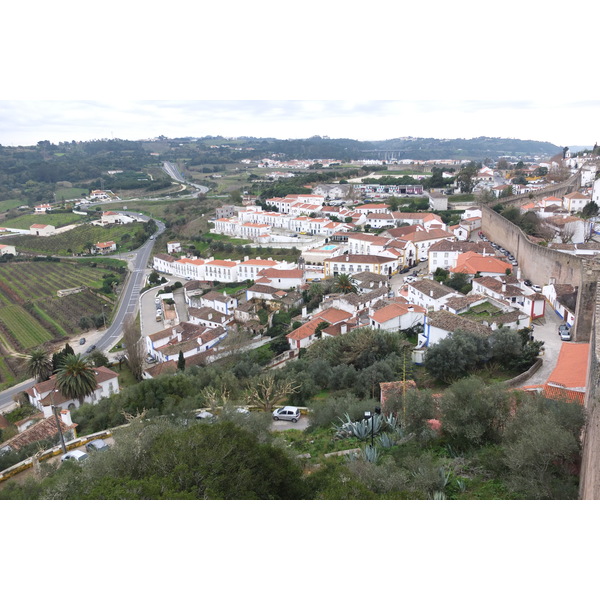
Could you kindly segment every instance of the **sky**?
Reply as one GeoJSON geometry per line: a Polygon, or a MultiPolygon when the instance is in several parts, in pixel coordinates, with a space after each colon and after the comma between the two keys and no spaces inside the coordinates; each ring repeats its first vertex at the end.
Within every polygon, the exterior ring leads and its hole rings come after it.
{"type": "Polygon", "coordinates": [[[207,135],[301,138],[317,135],[375,141],[400,137],[470,138],[484,136],[548,141],[559,146],[592,146],[597,140],[596,126],[600,112],[600,91],[586,47],[595,39],[594,24],[600,19],[600,3],[583,0],[575,11],[536,0],[508,0],[487,5],[475,0],[401,4],[387,0],[353,9],[347,2],[307,0],[300,6],[265,0],[258,5],[234,0],[224,4],[181,1],[170,5],[153,0],[124,2],[105,0],[100,8],[71,0],[10,4],[5,8],[0,28],[0,51],[4,57],[0,93],[0,145],[17,145],[102,138],[145,139],[162,135],[200,137],[207,135]],[[14,23],[28,22],[25,31],[14,23]]]}
{"type": "Polygon", "coordinates": [[[315,135],[362,140],[382,140],[400,137],[470,138],[481,136],[529,139],[553,143],[559,146],[593,145],[595,132],[590,126],[600,114],[600,101],[585,101],[570,99],[549,101],[529,100],[522,101],[421,99],[388,100],[128,100],[103,99],[95,100],[0,100],[0,144],[7,146],[34,145],[42,139],[53,142],[110,138],[138,140],[164,135],[168,137],[239,136],[290,138],[305,138],[315,135]]]}

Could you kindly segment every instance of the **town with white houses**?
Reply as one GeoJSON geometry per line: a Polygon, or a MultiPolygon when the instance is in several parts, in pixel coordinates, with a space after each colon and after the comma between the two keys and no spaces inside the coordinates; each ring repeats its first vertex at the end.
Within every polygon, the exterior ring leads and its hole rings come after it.
{"type": "MultiPolygon", "coordinates": [[[[535,284],[523,277],[518,260],[482,231],[482,210],[477,204],[462,206],[459,223],[449,226],[438,213],[448,209],[448,195],[416,186],[393,187],[353,184],[319,184],[306,193],[270,198],[261,203],[224,204],[210,218],[214,233],[245,240],[253,247],[297,248],[301,254],[294,264],[268,256],[235,260],[195,257],[182,252],[179,241],[168,241],[167,252],[154,255],[152,267],[160,274],[184,280],[185,309],[178,311],[163,304],[168,295],[157,298],[157,316],[167,328],[145,336],[148,357],[155,364],[146,371],[147,378],[163,372],[167,361],[173,369],[180,349],[187,360],[208,361],[219,358],[219,345],[232,330],[246,330],[258,340],[265,328],[261,326],[256,313],[265,306],[272,312],[296,308],[295,327],[287,336],[289,348],[279,359],[288,361],[321,337],[342,335],[361,326],[389,331],[409,331],[419,335],[412,359],[421,363],[425,350],[459,329],[490,335],[498,328],[527,329],[551,307],[570,328],[574,325],[576,288],[564,282],[549,281],[535,284]],[[430,209],[411,213],[392,209],[388,197],[425,198],[430,209]],[[340,280],[345,285],[329,286],[319,305],[309,313],[302,294],[340,280]],[[248,284],[245,289],[232,295],[209,290],[215,283],[248,284]],[[452,280],[461,282],[461,287],[447,285],[452,280]]],[[[519,205],[519,213],[534,212],[551,229],[548,247],[576,255],[594,255],[598,250],[592,239],[594,223],[580,214],[590,201],[600,202],[600,185],[595,179],[595,164],[584,165],[581,189],[561,196],[551,195],[519,205]]],[[[499,174],[484,166],[474,178],[476,187],[500,197],[507,184],[497,185],[499,174]]],[[[531,184],[513,187],[513,194],[523,195],[546,184],[538,174],[540,165],[531,168],[531,184]]],[[[261,166],[285,166],[265,160],[261,166]]],[[[582,165],[569,161],[573,172],[582,165]]],[[[571,339],[568,330],[562,339],[571,339]]]]}

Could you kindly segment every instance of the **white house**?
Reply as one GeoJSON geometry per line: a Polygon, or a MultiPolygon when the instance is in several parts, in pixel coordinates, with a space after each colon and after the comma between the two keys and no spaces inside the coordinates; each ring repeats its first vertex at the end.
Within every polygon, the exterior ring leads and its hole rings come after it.
{"type": "Polygon", "coordinates": [[[15,255],[17,254],[15,246],[13,245],[0,244],[0,255],[10,254],[15,255]]]}
{"type": "Polygon", "coordinates": [[[209,327],[198,325],[188,322],[182,322],[175,326],[155,333],[146,337],[146,349],[148,354],[160,362],[166,362],[170,360],[177,360],[181,351],[185,358],[201,353],[216,345],[227,335],[227,331],[221,326],[209,327]]]}
{"type": "Polygon", "coordinates": [[[463,296],[459,292],[440,283],[434,280],[426,279],[422,279],[407,284],[407,298],[410,304],[415,304],[428,310],[440,310],[445,303],[452,297],[463,296]]]}
{"type": "Polygon", "coordinates": [[[371,328],[394,332],[405,330],[424,323],[424,317],[427,311],[422,307],[407,303],[403,301],[394,301],[385,306],[376,310],[371,309],[369,313],[370,323],[371,328]]]}
{"type": "Polygon", "coordinates": [[[42,236],[52,236],[55,232],[55,226],[48,224],[32,224],[29,229],[31,235],[42,236]]]}
{"type": "Polygon", "coordinates": [[[52,405],[57,406],[63,409],[71,410],[79,407],[84,403],[95,404],[101,399],[120,392],[117,373],[105,367],[95,367],[94,370],[97,385],[95,390],[81,401],[72,399],[65,398],[58,390],[56,386],[56,375],[51,376],[49,380],[37,383],[25,391],[32,405],[33,405],[43,412],[45,418],[52,415],[52,405]]]}
{"type": "Polygon", "coordinates": [[[294,288],[299,289],[305,282],[305,272],[301,269],[285,269],[267,268],[258,272],[258,277],[255,282],[271,286],[275,288],[284,290],[294,288]]]}
{"type": "Polygon", "coordinates": [[[431,347],[443,339],[451,335],[456,331],[461,330],[485,337],[489,337],[493,332],[490,328],[467,318],[444,310],[431,312],[425,316],[424,330],[422,334],[419,334],[419,346],[431,347]]]}

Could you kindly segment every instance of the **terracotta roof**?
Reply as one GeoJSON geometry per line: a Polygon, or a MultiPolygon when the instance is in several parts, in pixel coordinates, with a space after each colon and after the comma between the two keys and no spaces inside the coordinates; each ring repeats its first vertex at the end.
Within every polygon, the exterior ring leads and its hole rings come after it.
{"type": "Polygon", "coordinates": [[[331,307],[320,312],[314,315],[313,318],[320,318],[325,320],[332,324],[347,320],[352,317],[352,314],[346,311],[339,309],[331,307]]]}
{"type": "Polygon", "coordinates": [[[487,254],[494,255],[495,251],[489,242],[477,242],[453,240],[441,240],[435,243],[429,248],[429,252],[456,252],[465,253],[470,251],[480,254],[486,253],[487,254]]]}
{"type": "Polygon", "coordinates": [[[475,322],[467,318],[442,310],[429,313],[426,318],[429,325],[450,332],[461,330],[487,337],[492,334],[492,330],[484,325],[475,322]]]}
{"type": "Polygon", "coordinates": [[[149,374],[153,379],[161,375],[175,373],[177,370],[177,361],[173,360],[168,361],[156,364],[144,370],[149,374]]]}
{"type": "Polygon", "coordinates": [[[156,258],[163,260],[167,262],[175,262],[176,260],[173,256],[166,254],[162,253],[158,253],[153,256],[156,258]]]}
{"type": "MultiPolygon", "coordinates": [[[[2,444],[0,448],[9,446],[14,450],[18,450],[29,444],[43,440],[52,437],[58,433],[55,416],[53,415],[36,423],[24,431],[11,438],[2,444]]],[[[77,424],[66,425],[60,418],[59,421],[61,430],[65,433],[76,428],[77,424]]]]}
{"type": "Polygon", "coordinates": [[[47,227],[51,227],[51,225],[45,224],[33,224],[30,226],[30,230],[31,228],[42,229],[47,227]]]}
{"type": "Polygon", "coordinates": [[[277,292],[277,288],[268,285],[260,284],[255,284],[247,289],[247,291],[273,295],[277,292]]]}
{"type": "Polygon", "coordinates": [[[319,317],[315,317],[306,323],[302,325],[285,336],[289,339],[292,339],[298,341],[307,338],[315,333],[316,330],[320,323],[330,323],[327,321],[319,317]]]}
{"type": "Polygon", "coordinates": [[[471,295],[453,297],[446,301],[445,305],[448,307],[458,311],[459,310],[466,308],[477,302],[483,300],[487,300],[485,296],[478,294],[469,294],[471,295]]]}
{"type": "Polygon", "coordinates": [[[577,343],[563,342],[561,348],[556,365],[554,369],[548,378],[547,384],[554,384],[565,388],[576,389],[580,390],[585,389],[587,383],[588,361],[590,347],[590,343],[577,343]]]}
{"type": "Polygon", "coordinates": [[[479,272],[505,273],[507,269],[514,269],[511,264],[493,257],[482,256],[479,254],[469,251],[458,256],[456,267],[450,269],[450,271],[458,273],[465,273],[474,275],[479,272]]]}
{"type": "Polygon", "coordinates": [[[422,279],[408,284],[409,286],[431,298],[438,299],[452,293],[460,296],[460,293],[453,289],[434,280],[428,279],[422,279]]]}
{"type": "Polygon", "coordinates": [[[237,263],[232,261],[222,260],[215,259],[206,263],[207,266],[215,266],[230,267],[228,268],[234,267],[238,264],[237,263]]]}
{"type": "Polygon", "coordinates": [[[277,278],[283,278],[281,279],[289,278],[293,279],[298,278],[303,278],[305,272],[301,269],[290,269],[286,270],[282,269],[267,268],[259,271],[258,275],[272,279],[277,278]]]}
{"type": "Polygon", "coordinates": [[[371,316],[372,319],[379,323],[384,323],[390,320],[408,313],[413,312],[426,313],[425,309],[418,306],[407,304],[394,302],[374,312],[371,316]]]}

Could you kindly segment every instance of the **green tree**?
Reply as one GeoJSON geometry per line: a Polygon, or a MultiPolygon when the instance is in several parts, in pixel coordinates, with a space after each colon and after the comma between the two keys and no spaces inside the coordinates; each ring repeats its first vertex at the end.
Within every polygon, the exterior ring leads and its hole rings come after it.
{"type": "Polygon", "coordinates": [[[59,391],[66,399],[73,400],[78,400],[81,406],[85,397],[89,395],[96,389],[97,385],[96,373],[94,367],[88,359],[79,355],[69,354],[64,359],[56,374],[56,384],[59,391]]]}
{"type": "Polygon", "coordinates": [[[186,362],[183,353],[184,352],[180,350],[178,357],[177,364],[177,368],[180,372],[185,370],[186,362]]]}
{"type": "Polygon", "coordinates": [[[448,383],[465,376],[476,367],[489,359],[489,345],[487,339],[465,331],[457,330],[450,336],[443,339],[428,349],[426,353],[424,365],[428,372],[438,380],[448,383]]]}
{"type": "Polygon", "coordinates": [[[502,434],[510,413],[510,401],[508,390],[500,384],[489,386],[485,386],[482,380],[476,377],[469,377],[456,382],[449,387],[444,394],[440,403],[442,425],[444,433],[452,444],[462,448],[481,446],[487,443],[498,443],[501,439],[502,434]]]}
{"type": "Polygon", "coordinates": [[[590,218],[598,215],[599,209],[598,204],[593,200],[585,204],[582,210],[581,214],[583,219],[590,219],[590,218]]]}
{"type": "Polygon", "coordinates": [[[33,350],[28,357],[26,370],[29,377],[34,377],[39,382],[47,380],[53,372],[52,361],[48,355],[48,353],[40,349],[33,350]]]}
{"type": "Polygon", "coordinates": [[[347,293],[356,292],[356,288],[353,283],[349,275],[342,273],[337,276],[334,285],[334,291],[338,293],[346,294],[347,293]]]}
{"type": "Polygon", "coordinates": [[[530,498],[543,499],[576,499],[578,491],[577,478],[573,474],[580,459],[581,443],[581,432],[584,422],[584,411],[579,405],[566,402],[527,397],[518,407],[515,416],[507,425],[502,442],[505,463],[509,470],[508,483],[510,488],[530,498]]]}

